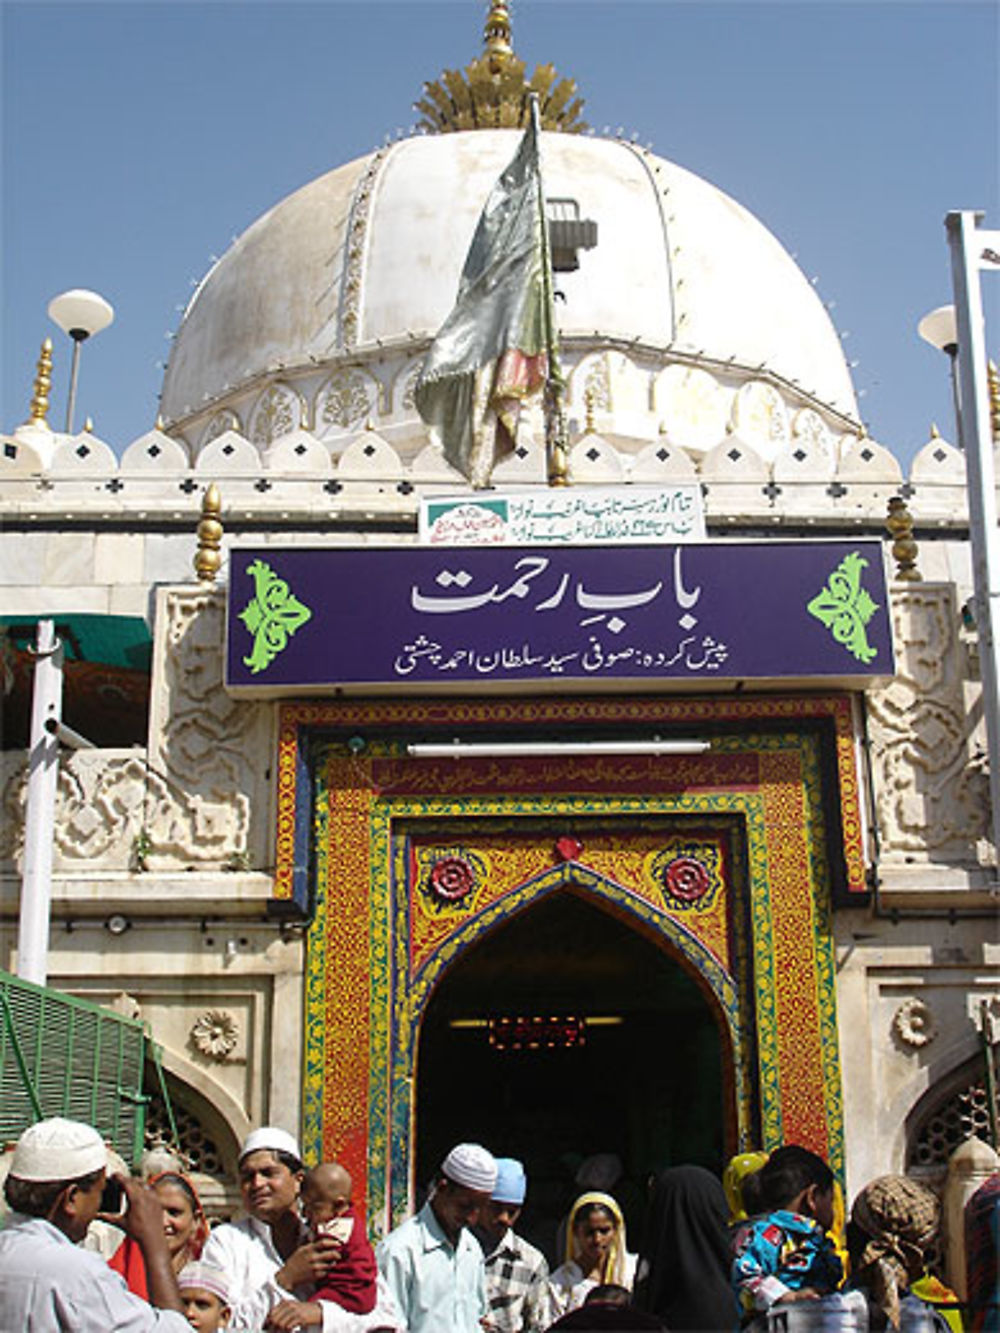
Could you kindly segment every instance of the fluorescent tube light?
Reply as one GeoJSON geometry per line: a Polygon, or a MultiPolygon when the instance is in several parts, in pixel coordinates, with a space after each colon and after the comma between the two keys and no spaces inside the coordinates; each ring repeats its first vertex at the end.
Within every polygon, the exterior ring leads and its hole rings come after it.
{"type": "Polygon", "coordinates": [[[545,741],[539,742],[521,741],[418,743],[406,745],[408,755],[415,758],[538,757],[589,756],[594,755],[641,755],[645,756],[668,755],[694,755],[703,753],[712,747],[709,741],[680,739],[666,740],[602,740],[571,742],[545,741]]]}

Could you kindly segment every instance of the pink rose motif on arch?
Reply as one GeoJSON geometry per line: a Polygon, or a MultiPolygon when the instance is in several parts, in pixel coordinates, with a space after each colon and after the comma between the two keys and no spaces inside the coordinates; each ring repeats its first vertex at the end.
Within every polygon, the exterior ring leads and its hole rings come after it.
{"type": "Polygon", "coordinates": [[[435,862],[429,871],[428,882],[431,894],[439,903],[453,905],[461,903],[474,889],[476,882],[475,870],[472,865],[466,858],[458,856],[445,856],[435,862]]]}
{"type": "Polygon", "coordinates": [[[663,871],[664,890],[669,897],[685,905],[690,905],[700,902],[712,889],[712,877],[706,865],[700,860],[692,856],[677,856],[668,862],[663,871]]]}
{"type": "Polygon", "coordinates": [[[565,835],[558,838],[555,844],[555,850],[557,858],[562,861],[579,860],[584,850],[582,841],[572,835],[565,835]]]}

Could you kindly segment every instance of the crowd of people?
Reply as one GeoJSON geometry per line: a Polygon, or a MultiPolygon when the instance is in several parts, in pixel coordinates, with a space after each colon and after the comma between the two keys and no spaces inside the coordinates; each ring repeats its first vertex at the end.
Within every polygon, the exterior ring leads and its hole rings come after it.
{"type": "Polygon", "coordinates": [[[970,1237],[970,1290],[965,1323],[957,1298],[927,1269],[927,1255],[938,1229],[939,1205],[933,1193],[904,1176],[883,1176],[864,1186],[846,1217],[842,1192],[826,1161],[796,1144],[733,1158],[721,1180],[700,1165],[670,1167],[651,1180],[641,1244],[630,1252],[622,1208],[610,1192],[588,1189],[574,1200],[559,1231],[553,1264],[517,1231],[529,1187],[522,1164],[471,1143],[458,1144],[444,1157],[422,1207],[373,1248],[354,1202],[351,1175],[336,1161],[305,1169],[294,1136],[275,1126],[253,1131],[240,1149],[239,1186],[246,1217],[210,1228],[194,1184],[182,1170],[161,1170],[143,1182],[109,1170],[108,1149],[93,1127],[55,1117],[32,1126],[18,1139],[4,1189],[11,1212],[0,1235],[0,1333],[161,1333],[316,1329],[332,1333],[542,1333],[547,1329],[779,1333],[999,1333],[996,1249],[1000,1175],[984,1191],[976,1213],[989,1236],[970,1237]],[[86,1246],[88,1235],[97,1227],[116,1228],[108,1257],[86,1246]]]}

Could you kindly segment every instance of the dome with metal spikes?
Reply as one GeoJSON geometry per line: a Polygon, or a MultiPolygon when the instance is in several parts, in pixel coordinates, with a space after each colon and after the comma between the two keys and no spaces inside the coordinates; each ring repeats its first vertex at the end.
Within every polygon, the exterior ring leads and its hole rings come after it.
{"type": "MultiPolygon", "coordinates": [[[[582,420],[585,389],[598,394],[600,429],[638,449],[666,434],[672,444],[700,452],[723,445],[740,458],[740,436],[768,459],[783,449],[792,427],[819,441],[817,457],[832,457],[833,440],[859,429],[854,392],[843,348],[818,294],[786,250],[762,224],[717,187],[633,142],[562,131],[578,127],[570,91],[541,71],[529,83],[512,51],[507,5],[495,1],[488,11],[485,50],[473,76],[449,76],[426,103],[437,131],[403,138],[318,177],[272,208],[238,237],[196,288],[173,341],[160,403],[166,426],[197,454],[227,431],[243,431],[254,444],[284,437],[306,421],[323,441],[350,441],[372,414],[380,437],[404,452],[423,448],[428,438],[413,401],[413,384],[429,344],[453,306],[466,254],[484,203],[517,148],[529,92],[537,86],[543,94],[542,168],[559,297],[559,338],[573,412],[582,420]]],[[[376,458],[378,444],[360,445],[366,459],[376,458]]]]}
{"type": "Polygon", "coordinates": [[[508,4],[503,0],[493,0],[487,16],[484,33],[484,54],[461,71],[446,70],[439,81],[425,83],[425,96],[414,105],[422,115],[417,127],[430,134],[481,129],[522,128],[528,124],[529,94],[538,94],[542,129],[579,134],[589,127],[581,118],[583,100],[576,96],[576,83],[571,79],[560,79],[553,65],[539,65],[529,81],[525,76],[525,64],[515,56],[511,42],[511,24],[508,4]]]}

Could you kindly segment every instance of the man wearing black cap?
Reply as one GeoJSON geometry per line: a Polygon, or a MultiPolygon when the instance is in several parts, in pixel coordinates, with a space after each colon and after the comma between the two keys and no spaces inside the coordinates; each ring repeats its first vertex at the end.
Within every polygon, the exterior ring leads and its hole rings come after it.
{"type": "Polygon", "coordinates": [[[79,1247],[91,1221],[100,1216],[101,1195],[107,1176],[108,1152],[99,1134],[88,1124],[54,1117],[31,1126],[18,1139],[4,1189],[12,1214],[0,1235],[0,1329],[41,1333],[190,1333],[167,1251],[162,1209],[156,1194],[140,1182],[120,1177],[128,1207],[122,1216],[109,1217],[140,1245],[146,1266],[151,1305],[127,1290],[122,1278],[98,1256],[79,1247]]]}
{"type": "Polygon", "coordinates": [[[468,1229],[475,1225],[496,1184],[497,1165],[490,1152],[476,1144],[461,1144],[452,1149],[441,1165],[429,1199],[417,1215],[408,1219],[386,1237],[377,1249],[378,1264],[409,1333],[481,1333],[480,1322],[488,1311],[482,1250],[468,1229]]]}

